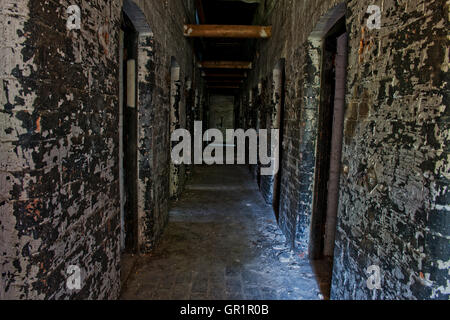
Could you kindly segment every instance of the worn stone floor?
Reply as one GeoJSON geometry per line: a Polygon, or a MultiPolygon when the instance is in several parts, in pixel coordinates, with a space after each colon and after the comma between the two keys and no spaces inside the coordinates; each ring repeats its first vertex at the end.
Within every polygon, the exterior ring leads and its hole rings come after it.
{"type": "Polygon", "coordinates": [[[220,300],[224,299],[237,300],[241,299],[254,300],[264,299],[268,300],[283,299],[293,300],[304,299],[322,299],[327,296],[326,282],[330,280],[323,277],[321,264],[315,264],[314,269],[308,260],[300,258],[285,245],[285,238],[277,226],[271,207],[264,202],[246,166],[199,166],[195,171],[180,199],[172,204],[169,224],[161,241],[153,253],[145,256],[128,256],[135,262],[122,290],[121,299],[182,299],[201,300],[205,299],[220,300]]]}

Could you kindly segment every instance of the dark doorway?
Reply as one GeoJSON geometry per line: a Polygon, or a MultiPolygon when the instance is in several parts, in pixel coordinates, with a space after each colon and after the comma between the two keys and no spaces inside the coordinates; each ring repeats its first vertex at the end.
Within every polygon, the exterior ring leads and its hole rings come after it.
{"type": "Polygon", "coordinates": [[[346,59],[346,49],[347,43],[346,36],[345,17],[342,17],[326,35],[323,44],[321,86],[321,95],[318,118],[318,130],[315,173],[311,244],[311,259],[320,259],[326,256],[332,256],[332,252],[325,255],[325,247],[334,244],[334,232],[337,207],[340,155],[342,144],[343,105],[345,90],[335,89],[344,87],[346,77],[345,68],[342,68],[343,59],[346,59]],[[338,51],[338,47],[345,49],[345,53],[338,51]],[[327,219],[333,219],[334,223],[330,223],[327,219]],[[329,168],[333,168],[332,175],[329,168]],[[336,206],[336,208],[329,207],[336,206]]]}
{"type": "Polygon", "coordinates": [[[279,143],[278,153],[279,165],[278,172],[274,175],[273,203],[273,207],[274,211],[277,221],[279,220],[279,212],[280,202],[281,186],[282,164],[282,147],[283,139],[284,117],[285,88],[285,60],[281,59],[274,71],[278,73],[274,78],[275,91],[274,96],[276,103],[276,122],[274,127],[279,130],[279,143]]]}
{"type": "Polygon", "coordinates": [[[122,162],[123,172],[123,189],[124,195],[123,212],[124,228],[123,232],[125,236],[124,244],[126,252],[136,252],[138,240],[137,193],[137,122],[136,99],[136,85],[137,81],[136,76],[137,54],[137,34],[128,18],[124,14],[123,33],[123,59],[122,64],[123,86],[123,106],[122,129],[122,138],[123,158],[122,162]]]}

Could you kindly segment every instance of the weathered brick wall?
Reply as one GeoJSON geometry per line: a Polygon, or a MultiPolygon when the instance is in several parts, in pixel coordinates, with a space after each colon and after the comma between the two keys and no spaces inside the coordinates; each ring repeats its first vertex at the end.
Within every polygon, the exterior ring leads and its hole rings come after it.
{"type": "MultiPolygon", "coordinates": [[[[388,1],[348,1],[347,28],[349,35],[349,55],[347,85],[345,135],[343,149],[340,200],[331,298],[448,298],[449,245],[448,180],[448,56],[448,5],[444,0],[428,1],[388,1]],[[370,31],[366,27],[368,5],[379,5],[382,9],[382,28],[370,31]],[[381,270],[381,290],[367,290],[366,281],[369,275],[366,271],[369,265],[379,265],[381,270]]],[[[286,58],[286,96],[284,125],[280,225],[293,246],[307,253],[310,236],[316,139],[317,111],[308,101],[319,92],[315,85],[317,80],[309,52],[316,50],[307,40],[320,18],[339,2],[335,1],[284,1],[268,2],[269,13],[261,14],[257,23],[273,25],[272,40],[258,42],[255,66],[246,89],[255,87],[259,80],[267,76],[281,56],[286,58]]]]}
{"type": "MultiPolygon", "coordinates": [[[[233,129],[234,119],[234,96],[220,95],[216,94],[212,94],[210,98],[210,122],[208,127],[217,129],[221,130],[223,137],[225,143],[227,129],[233,129]]],[[[224,148],[224,155],[226,152],[224,148]]]]}
{"type": "Polygon", "coordinates": [[[345,118],[343,162],[332,293],[332,298],[363,298],[418,299],[439,298],[448,299],[450,294],[449,279],[450,246],[449,193],[448,120],[449,112],[448,55],[449,5],[443,0],[392,1],[351,1],[348,5],[348,23],[350,34],[350,47],[347,83],[347,109],[345,118]],[[380,30],[369,30],[361,26],[368,4],[382,5],[382,25],[380,30]],[[381,270],[381,290],[369,291],[365,285],[368,275],[365,270],[371,265],[378,265],[381,270]]]}
{"type": "MultiPolygon", "coordinates": [[[[259,13],[256,19],[256,24],[272,25],[272,38],[268,40],[262,40],[257,43],[256,48],[257,53],[254,63],[254,69],[249,76],[248,88],[254,88],[261,79],[269,77],[281,58],[286,58],[285,72],[286,76],[283,132],[279,133],[283,140],[280,149],[283,154],[281,165],[282,172],[281,177],[280,208],[279,224],[291,244],[300,250],[306,253],[309,239],[309,230],[311,214],[313,171],[315,158],[315,135],[312,130],[316,120],[312,118],[310,110],[304,103],[304,97],[305,71],[309,65],[306,53],[307,41],[309,35],[322,15],[339,3],[338,1],[302,2],[285,0],[268,2],[265,7],[267,11],[259,13]]],[[[270,97],[273,93],[273,85],[267,88],[270,97]]]]}
{"type": "MultiPolygon", "coordinates": [[[[66,24],[69,1],[5,1],[1,2],[2,29],[6,35],[0,42],[2,67],[1,80],[1,188],[1,265],[2,283],[1,298],[116,298],[119,292],[120,249],[119,160],[119,36],[122,1],[76,1],[82,10],[80,30],[66,31],[66,24]],[[66,289],[66,271],[69,265],[78,265],[82,271],[82,290],[70,291],[66,289]]],[[[139,193],[138,197],[139,225],[139,252],[147,252],[153,248],[163,231],[168,219],[170,147],[169,122],[170,59],[175,56],[181,67],[184,86],[184,77],[199,78],[193,71],[194,61],[190,44],[183,36],[182,25],[192,13],[192,2],[168,1],[142,1],[138,2],[152,31],[139,38],[138,61],[138,151],[139,193]]]]}
{"type": "MultiPolygon", "coordinates": [[[[180,109],[185,100],[185,81],[187,76],[192,82],[194,90],[201,87],[199,83],[199,76],[195,73],[193,52],[191,43],[183,37],[183,24],[192,22],[193,17],[193,1],[159,0],[134,1],[140,8],[144,14],[153,34],[152,39],[152,54],[151,79],[149,83],[152,89],[149,105],[148,115],[145,119],[146,140],[144,150],[148,151],[144,156],[150,160],[142,162],[139,182],[142,195],[139,200],[138,207],[142,209],[143,224],[143,230],[139,248],[140,252],[148,252],[152,250],[161,236],[168,221],[170,162],[171,164],[170,153],[171,149],[170,136],[170,81],[171,61],[173,57],[180,67],[180,109]]],[[[181,191],[185,179],[184,174],[185,170],[177,170],[180,174],[177,180],[177,194],[181,191]]]]}
{"type": "Polygon", "coordinates": [[[1,38],[0,97],[1,101],[0,124],[1,167],[0,172],[0,245],[1,267],[0,299],[14,298],[43,299],[88,298],[117,298],[119,291],[119,236],[118,131],[118,52],[121,1],[75,1],[1,0],[0,5],[1,38]],[[77,3],[82,9],[81,30],[66,31],[67,6],[77,3]],[[67,269],[70,264],[80,266],[82,273],[82,290],[69,291],[66,287],[67,269]]]}

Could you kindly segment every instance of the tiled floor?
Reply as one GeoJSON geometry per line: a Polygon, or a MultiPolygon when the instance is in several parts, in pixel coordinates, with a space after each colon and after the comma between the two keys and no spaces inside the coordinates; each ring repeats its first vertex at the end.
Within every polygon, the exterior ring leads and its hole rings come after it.
{"type": "Polygon", "coordinates": [[[289,250],[285,243],[285,238],[277,226],[271,206],[265,204],[246,167],[236,166],[203,166],[196,168],[196,173],[188,184],[179,201],[172,204],[169,225],[158,247],[152,254],[135,258],[136,262],[123,289],[121,299],[191,299],[195,300],[212,299],[319,299],[323,297],[309,261],[301,258],[289,250]]]}

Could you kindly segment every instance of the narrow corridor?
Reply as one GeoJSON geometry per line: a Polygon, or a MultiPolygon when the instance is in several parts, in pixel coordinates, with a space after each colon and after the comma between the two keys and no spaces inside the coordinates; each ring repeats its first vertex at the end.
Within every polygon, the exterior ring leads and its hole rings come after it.
{"type": "Polygon", "coordinates": [[[285,238],[277,226],[271,206],[265,204],[246,166],[201,166],[196,169],[179,201],[172,204],[169,224],[160,243],[153,253],[138,258],[122,293],[121,299],[191,299],[196,300],[211,299],[318,299],[322,297],[311,266],[307,259],[302,259],[291,252],[285,243],[285,238]]]}
{"type": "Polygon", "coordinates": [[[450,300],[450,204],[449,1],[445,0],[321,0],[156,0],[64,1],[0,0],[0,139],[0,300],[228,299],[431,300],[450,300]]]}

